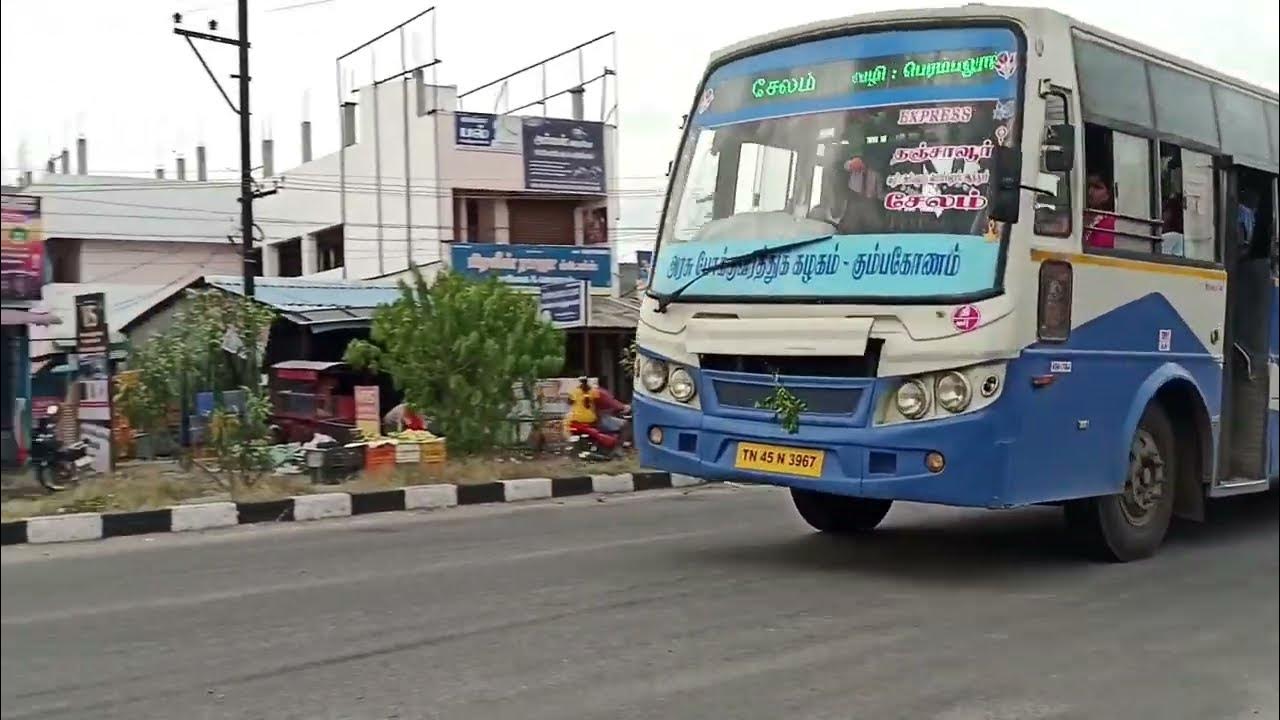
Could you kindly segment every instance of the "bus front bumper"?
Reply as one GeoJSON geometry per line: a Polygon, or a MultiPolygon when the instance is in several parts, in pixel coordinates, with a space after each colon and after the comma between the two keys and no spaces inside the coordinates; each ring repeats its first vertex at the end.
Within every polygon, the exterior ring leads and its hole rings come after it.
{"type": "Polygon", "coordinates": [[[991,408],[951,418],[876,427],[838,427],[801,424],[797,434],[789,434],[774,422],[707,416],[698,410],[638,395],[635,399],[635,440],[642,466],[713,480],[768,484],[856,497],[889,499],[974,507],[1007,507],[1002,498],[1011,444],[1004,436],[991,408]],[[820,476],[810,477],[746,469],[736,466],[740,442],[817,451],[823,454],[820,476]],[[945,464],[935,473],[925,465],[930,453],[941,454],[945,464]],[[651,430],[661,428],[661,444],[651,441],[651,430]]]}

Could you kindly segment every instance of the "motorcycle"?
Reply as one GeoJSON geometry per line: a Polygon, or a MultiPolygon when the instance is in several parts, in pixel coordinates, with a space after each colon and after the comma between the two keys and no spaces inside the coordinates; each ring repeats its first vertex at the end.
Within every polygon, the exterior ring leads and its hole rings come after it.
{"type": "Polygon", "coordinates": [[[625,450],[633,446],[632,415],[628,412],[617,416],[624,421],[622,425],[617,431],[607,431],[595,425],[588,425],[570,422],[568,439],[572,454],[579,459],[597,462],[604,462],[620,458],[625,450]]]}
{"type": "Polygon", "coordinates": [[[82,469],[92,464],[92,458],[88,453],[88,445],[82,440],[63,446],[57,437],[55,419],[58,412],[58,406],[51,406],[33,432],[31,456],[31,461],[35,468],[38,482],[48,491],[53,492],[66,489],[67,485],[74,482],[82,469]]]}

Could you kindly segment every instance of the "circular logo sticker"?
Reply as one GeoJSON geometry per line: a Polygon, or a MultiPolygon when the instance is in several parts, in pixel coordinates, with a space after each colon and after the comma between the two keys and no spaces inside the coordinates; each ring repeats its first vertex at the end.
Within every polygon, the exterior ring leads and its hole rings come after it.
{"type": "Polygon", "coordinates": [[[981,312],[975,305],[963,305],[952,311],[951,318],[952,324],[959,331],[963,333],[971,331],[977,328],[981,321],[981,312]]]}

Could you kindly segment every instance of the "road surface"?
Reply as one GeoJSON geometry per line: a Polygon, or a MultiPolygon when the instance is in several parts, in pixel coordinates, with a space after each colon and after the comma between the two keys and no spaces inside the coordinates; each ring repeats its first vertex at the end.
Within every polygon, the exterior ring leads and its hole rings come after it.
{"type": "Polygon", "coordinates": [[[502,508],[477,508],[221,531],[199,535],[138,537],[71,546],[16,546],[3,549],[1,714],[5,719],[418,718],[497,720],[613,720],[618,718],[1035,720],[1041,718],[1201,720],[1278,717],[1278,506],[1276,494],[1233,501],[1212,524],[1179,528],[1159,557],[1125,566],[1083,563],[1070,552],[1053,509],[992,513],[905,505],[894,509],[875,540],[849,541],[816,536],[798,522],[785,495],[777,490],[712,488],[502,508]]]}

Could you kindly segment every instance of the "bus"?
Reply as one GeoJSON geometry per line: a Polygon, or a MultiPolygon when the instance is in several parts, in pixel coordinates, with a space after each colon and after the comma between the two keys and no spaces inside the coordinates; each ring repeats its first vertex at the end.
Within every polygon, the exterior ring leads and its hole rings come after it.
{"type": "Polygon", "coordinates": [[[696,90],[671,172],[637,334],[635,441],[643,465],[690,476],[788,487],[798,514],[817,531],[852,535],[874,529],[896,500],[993,509],[1059,505],[1083,550],[1118,563],[1148,557],[1160,547],[1173,516],[1202,520],[1209,498],[1268,491],[1277,477],[1277,94],[1045,9],[970,5],[960,8],[877,13],[795,27],[737,44],[714,54],[696,90]]]}

